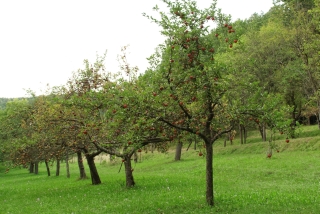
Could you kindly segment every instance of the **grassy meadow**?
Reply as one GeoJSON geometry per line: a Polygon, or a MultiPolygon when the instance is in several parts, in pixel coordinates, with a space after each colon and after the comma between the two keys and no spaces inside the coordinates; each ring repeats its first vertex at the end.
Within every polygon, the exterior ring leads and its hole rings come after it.
{"type": "MultiPolygon", "coordinates": [[[[78,171],[76,163],[71,163],[71,178],[67,178],[63,163],[61,167],[61,175],[56,178],[54,166],[51,168],[52,176],[47,176],[44,163],[40,165],[39,175],[29,174],[27,170],[16,168],[5,174],[5,166],[0,165],[0,213],[30,213],[34,214],[55,213],[77,214],[90,213],[169,213],[247,213],[307,213],[320,213],[320,135],[317,126],[303,127],[298,139],[290,139],[289,143],[284,142],[285,136],[280,135],[276,137],[280,153],[274,152],[271,159],[265,157],[269,143],[261,141],[257,132],[250,132],[247,144],[239,145],[239,139],[234,139],[234,145],[223,146],[223,142],[217,142],[214,146],[214,172],[215,204],[213,208],[207,206],[205,198],[205,157],[198,157],[198,152],[191,148],[187,152],[185,143],[181,161],[174,161],[174,149],[165,154],[156,152],[152,154],[142,152],[141,159],[137,164],[133,163],[136,186],[130,189],[125,188],[124,168],[118,173],[120,165],[120,159],[113,163],[109,163],[96,161],[102,184],[95,186],[91,186],[91,180],[78,180],[78,171]]],[[[90,172],[86,167],[87,176],[90,172]]]]}

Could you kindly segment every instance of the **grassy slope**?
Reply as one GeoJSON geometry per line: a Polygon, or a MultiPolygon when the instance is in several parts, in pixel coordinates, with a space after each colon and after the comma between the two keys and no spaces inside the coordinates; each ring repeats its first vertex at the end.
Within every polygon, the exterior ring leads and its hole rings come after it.
{"type": "Polygon", "coordinates": [[[197,151],[191,150],[183,152],[183,161],[173,162],[173,153],[163,154],[142,154],[142,162],[135,165],[134,175],[137,185],[131,189],[125,189],[123,168],[118,174],[120,163],[112,165],[108,164],[97,164],[103,184],[96,186],[89,185],[91,180],[77,181],[78,172],[76,164],[71,164],[71,178],[67,179],[63,169],[60,177],[52,176],[47,178],[44,163],[41,166],[39,175],[31,175],[24,169],[12,169],[9,174],[4,174],[4,168],[0,166],[0,213],[171,213],[295,213],[319,213],[320,207],[320,169],[319,165],[320,155],[320,144],[317,126],[305,127],[299,138],[291,140],[287,145],[284,141],[284,136],[277,136],[280,153],[274,153],[271,159],[266,158],[267,143],[261,143],[257,133],[250,133],[248,144],[240,145],[236,138],[232,146],[222,147],[222,142],[217,142],[214,148],[215,152],[214,163],[215,189],[215,197],[216,206],[212,208],[205,206],[205,158],[197,156],[197,151]]]}

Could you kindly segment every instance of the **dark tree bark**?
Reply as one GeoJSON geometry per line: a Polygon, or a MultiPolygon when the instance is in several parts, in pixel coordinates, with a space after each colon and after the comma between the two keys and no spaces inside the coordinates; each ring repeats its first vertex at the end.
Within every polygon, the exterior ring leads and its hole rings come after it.
{"type": "Polygon", "coordinates": [[[265,141],[266,141],[266,132],[265,125],[261,123],[258,123],[259,130],[261,135],[262,140],[265,141]]]}
{"type": "Polygon", "coordinates": [[[134,186],[135,184],[133,176],[133,170],[131,164],[131,158],[132,154],[129,154],[125,156],[124,157],[125,174],[126,178],[126,187],[130,187],[129,188],[134,186]]]}
{"type": "Polygon", "coordinates": [[[243,126],[244,138],[244,144],[246,144],[247,134],[247,128],[246,130],[245,126],[243,126]]]}
{"type": "Polygon", "coordinates": [[[263,141],[267,141],[266,130],[266,124],[264,123],[263,122],[262,127],[263,133],[262,131],[263,135],[263,141]]]}
{"type": "Polygon", "coordinates": [[[100,176],[99,175],[94,161],[94,157],[100,154],[101,152],[102,151],[98,151],[94,153],[90,154],[86,148],[83,148],[83,150],[85,154],[90,171],[91,178],[92,184],[92,185],[96,185],[101,184],[100,176]]]}
{"type": "Polygon", "coordinates": [[[179,141],[176,146],[175,157],[175,161],[181,160],[181,156],[183,143],[180,141],[180,138],[179,141]]]}
{"type": "Polygon", "coordinates": [[[52,175],[50,173],[50,169],[49,164],[47,160],[45,160],[45,163],[48,176],[52,175]]]}
{"type": "Polygon", "coordinates": [[[29,168],[29,172],[32,173],[34,173],[34,163],[32,162],[30,162],[29,168]]]}
{"type": "Polygon", "coordinates": [[[87,178],[83,162],[82,155],[81,151],[77,151],[77,156],[78,164],[80,175],[80,179],[85,179],[87,178]]]}
{"type": "Polygon", "coordinates": [[[211,142],[206,142],[206,200],[209,206],[214,206],[214,201],[213,182],[213,146],[211,142]]]}
{"type": "Polygon", "coordinates": [[[66,153],[66,158],[65,156],[66,160],[65,158],[66,164],[66,168],[67,178],[70,178],[70,174],[69,161],[69,153],[67,148],[66,153]]]}
{"type": "Polygon", "coordinates": [[[244,139],[243,126],[242,124],[239,124],[240,139],[240,144],[244,144],[244,139]]]}
{"type": "Polygon", "coordinates": [[[60,174],[60,160],[58,157],[56,160],[57,164],[56,162],[56,176],[59,176],[60,174]]]}
{"type": "Polygon", "coordinates": [[[39,162],[35,162],[34,167],[34,173],[37,174],[38,174],[39,170],[39,162]]]}
{"type": "Polygon", "coordinates": [[[88,165],[90,170],[91,180],[93,185],[96,185],[101,184],[100,176],[99,175],[94,161],[94,157],[92,156],[86,156],[88,165]]]}

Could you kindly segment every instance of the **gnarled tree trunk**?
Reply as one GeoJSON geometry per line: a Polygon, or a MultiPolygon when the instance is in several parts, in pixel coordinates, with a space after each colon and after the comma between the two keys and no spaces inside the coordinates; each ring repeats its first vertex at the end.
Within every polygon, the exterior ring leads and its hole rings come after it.
{"type": "Polygon", "coordinates": [[[133,187],[135,184],[133,176],[133,170],[131,164],[131,156],[133,156],[129,154],[125,156],[124,157],[125,174],[126,178],[126,187],[133,187]]]}
{"type": "Polygon", "coordinates": [[[39,161],[35,162],[34,167],[34,173],[37,174],[38,174],[39,170],[39,162],[37,162],[39,161]]]}
{"type": "Polygon", "coordinates": [[[100,154],[101,152],[102,151],[98,151],[94,153],[89,154],[89,152],[86,148],[82,148],[82,149],[84,152],[90,171],[91,178],[93,186],[94,185],[95,185],[101,184],[100,176],[99,175],[94,161],[94,157],[100,154]]]}
{"type": "Polygon", "coordinates": [[[77,151],[77,158],[78,164],[80,175],[80,179],[86,179],[87,177],[85,171],[84,165],[83,162],[82,155],[81,151],[77,151]]]}
{"type": "Polygon", "coordinates": [[[66,168],[67,178],[70,178],[70,174],[69,161],[69,153],[67,148],[66,153],[66,158],[65,156],[66,160],[65,158],[66,164],[66,168]]]}
{"type": "Polygon", "coordinates": [[[60,159],[58,158],[55,160],[57,161],[56,166],[56,176],[59,176],[60,174],[60,159]]]}
{"type": "Polygon", "coordinates": [[[45,163],[48,176],[52,175],[50,173],[50,169],[49,164],[47,160],[45,160],[45,163]]]}
{"type": "Polygon", "coordinates": [[[206,142],[206,200],[209,206],[214,206],[214,201],[213,182],[213,146],[211,142],[206,142]]]}
{"type": "Polygon", "coordinates": [[[34,173],[34,162],[30,162],[29,168],[29,172],[32,173],[34,173]]]}
{"type": "Polygon", "coordinates": [[[175,161],[181,160],[181,156],[183,143],[180,141],[180,137],[179,140],[179,141],[176,146],[175,157],[175,161]]]}

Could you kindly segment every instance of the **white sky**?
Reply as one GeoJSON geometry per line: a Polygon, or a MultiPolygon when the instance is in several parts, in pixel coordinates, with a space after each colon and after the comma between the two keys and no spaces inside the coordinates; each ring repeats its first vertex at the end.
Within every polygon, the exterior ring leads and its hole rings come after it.
{"type": "MultiPolygon", "coordinates": [[[[128,60],[132,66],[138,66],[142,73],[148,66],[147,58],[152,54],[157,45],[163,42],[163,38],[160,34],[158,26],[142,16],[143,11],[150,15],[155,14],[152,9],[157,3],[162,9],[160,0],[56,0],[0,0],[0,97],[19,97],[26,96],[25,88],[35,91],[37,95],[41,94],[40,89],[45,89],[47,84],[51,86],[56,86],[65,84],[71,74],[79,68],[83,68],[83,60],[88,59],[93,63],[97,54],[101,55],[107,50],[106,67],[108,71],[119,71],[117,57],[120,52],[121,47],[130,44],[128,60]]],[[[254,12],[267,12],[272,6],[272,0],[218,0],[218,6],[224,13],[232,15],[233,20],[249,18],[254,12]]],[[[210,0],[198,0],[198,5],[203,8],[210,5],[210,0]]]]}

